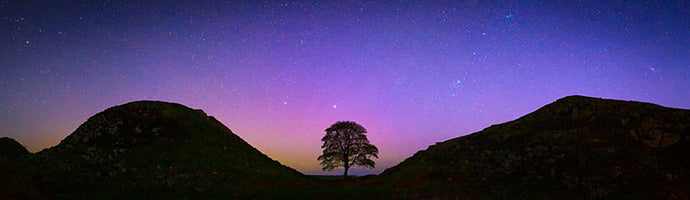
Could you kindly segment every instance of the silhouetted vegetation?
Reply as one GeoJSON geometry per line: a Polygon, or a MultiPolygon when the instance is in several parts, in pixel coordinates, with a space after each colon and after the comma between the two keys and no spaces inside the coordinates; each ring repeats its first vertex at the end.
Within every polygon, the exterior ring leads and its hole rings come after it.
{"type": "Polygon", "coordinates": [[[320,140],[325,143],[322,145],[323,153],[318,159],[323,167],[323,170],[331,170],[338,167],[344,167],[344,173],[343,177],[347,177],[349,169],[354,166],[363,166],[371,168],[375,168],[375,163],[370,157],[374,157],[378,158],[378,150],[375,146],[370,144],[365,134],[367,132],[365,128],[355,122],[347,121],[340,121],[335,123],[325,130],[327,134],[320,140]]]}

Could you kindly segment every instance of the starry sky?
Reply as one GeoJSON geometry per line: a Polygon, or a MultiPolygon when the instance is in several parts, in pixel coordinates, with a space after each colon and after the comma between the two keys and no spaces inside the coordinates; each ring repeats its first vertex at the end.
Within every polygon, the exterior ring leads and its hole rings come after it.
{"type": "Polygon", "coordinates": [[[0,135],[15,138],[33,152],[56,145],[89,117],[109,107],[137,100],[159,100],[180,103],[214,116],[242,138],[273,159],[307,174],[337,174],[341,171],[322,172],[317,160],[325,129],[338,120],[353,120],[367,128],[369,140],[381,150],[376,169],[353,169],[354,174],[379,173],[432,144],[478,131],[491,125],[515,119],[567,95],[580,95],[649,102],[671,107],[690,109],[690,4],[686,1],[398,1],[206,1],[36,1],[4,0],[0,5],[0,135]]]}

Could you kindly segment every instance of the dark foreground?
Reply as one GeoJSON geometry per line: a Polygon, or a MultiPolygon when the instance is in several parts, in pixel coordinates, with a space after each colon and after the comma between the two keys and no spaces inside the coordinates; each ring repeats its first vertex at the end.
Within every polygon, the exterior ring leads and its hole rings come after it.
{"type": "Polygon", "coordinates": [[[332,177],[306,176],[271,159],[248,144],[211,116],[179,104],[148,101],[134,102],[110,108],[91,117],[74,132],[54,147],[32,154],[11,138],[0,139],[0,199],[690,199],[690,111],[637,102],[610,100],[578,96],[569,96],[547,105],[516,120],[492,126],[478,132],[432,145],[377,176],[356,177],[345,180],[332,177]]]}

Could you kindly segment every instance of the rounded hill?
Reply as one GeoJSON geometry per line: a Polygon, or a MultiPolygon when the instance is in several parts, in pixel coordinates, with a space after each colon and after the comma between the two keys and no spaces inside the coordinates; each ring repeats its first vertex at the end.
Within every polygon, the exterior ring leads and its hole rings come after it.
{"type": "Polygon", "coordinates": [[[438,143],[420,152],[382,173],[381,178],[402,187],[410,187],[421,193],[439,196],[464,196],[471,199],[480,198],[551,199],[555,197],[563,198],[618,199],[682,199],[690,197],[690,155],[690,110],[668,108],[648,103],[602,99],[579,96],[570,96],[558,100],[514,121],[489,127],[479,132],[438,143]]]}
{"type": "Polygon", "coordinates": [[[4,137],[0,138],[0,158],[6,158],[4,159],[14,160],[22,158],[27,156],[31,154],[30,153],[25,147],[15,140],[11,138],[7,137],[4,137]]]}
{"type": "Polygon", "coordinates": [[[68,185],[78,188],[102,191],[99,187],[117,185],[115,193],[141,188],[162,193],[174,191],[208,192],[209,188],[223,188],[231,191],[234,186],[245,185],[280,184],[302,179],[302,174],[271,159],[247,143],[213,117],[209,116],[201,110],[192,109],[180,104],[155,101],[137,101],[107,109],[91,117],[56,146],[38,153],[33,159],[38,165],[40,171],[62,191],[69,191],[68,185]],[[100,182],[107,179],[107,183],[100,182]]]}

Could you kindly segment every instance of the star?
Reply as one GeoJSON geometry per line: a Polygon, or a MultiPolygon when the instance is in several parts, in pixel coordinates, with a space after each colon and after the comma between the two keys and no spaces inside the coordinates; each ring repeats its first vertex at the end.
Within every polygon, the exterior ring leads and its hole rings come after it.
{"type": "Polygon", "coordinates": [[[190,5],[195,9],[218,11],[210,14],[196,12],[187,6],[152,0],[145,3],[125,2],[116,6],[103,6],[96,2],[68,1],[57,7],[50,4],[22,4],[4,20],[11,31],[5,34],[3,55],[6,61],[0,63],[0,103],[13,105],[11,112],[0,112],[0,136],[16,136],[33,152],[55,144],[75,130],[57,127],[68,123],[72,129],[99,109],[145,99],[176,102],[213,113],[248,140],[256,142],[259,149],[296,152],[293,158],[276,158],[309,173],[321,171],[311,155],[318,149],[300,142],[318,142],[318,138],[298,132],[320,133],[337,118],[345,117],[363,123],[369,128],[387,130],[372,134],[382,138],[399,134],[410,140],[405,142],[382,144],[391,154],[381,162],[396,163],[413,152],[404,146],[424,147],[432,140],[450,139],[452,135],[469,134],[492,124],[515,118],[564,95],[573,94],[641,100],[677,107],[690,108],[689,94],[690,62],[684,58],[690,38],[686,37],[690,26],[678,26],[686,21],[678,3],[650,3],[650,7],[635,5],[604,6],[567,1],[544,4],[545,9],[518,1],[505,7],[488,4],[472,4],[473,9],[467,9],[464,4],[408,1],[395,3],[337,3],[321,2],[309,4],[290,1],[279,3],[203,3],[190,5]],[[285,134],[294,139],[301,149],[265,142],[285,134]],[[265,127],[266,134],[252,134],[253,127],[265,127]],[[433,120],[414,120],[411,116],[433,116],[433,120]],[[169,9],[176,10],[163,17],[151,17],[169,9]],[[394,135],[391,127],[400,124],[405,126],[394,135]],[[36,119],[47,119],[38,126],[30,126],[36,119]],[[587,13],[587,20],[570,20],[579,16],[587,13]],[[346,103],[347,107],[340,110],[336,102],[346,103]],[[489,14],[477,16],[478,9],[489,14]],[[47,19],[42,13],[54,13],[47,19]],[[274,122],[268,128],[264,122],[274,122]],[[627,16],[640,13],[638,18],[627,16]]]}

